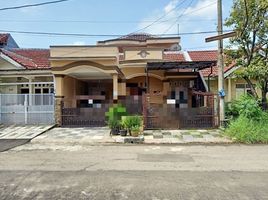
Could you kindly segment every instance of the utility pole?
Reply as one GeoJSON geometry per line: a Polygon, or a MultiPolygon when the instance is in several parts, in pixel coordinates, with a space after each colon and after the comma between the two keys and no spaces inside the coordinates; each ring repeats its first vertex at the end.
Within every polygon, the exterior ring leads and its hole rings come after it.
{"type": "MultiPolygon", "coordinates": [[[[223,51],[223,39],[219,39],[218,42],[218,60],[217,64],[218,70],[218,81],[219,99],[219,108],[220,126],[222,126],[224,125],[225,113],[225,109],[224,98],[225,94],[224,89],[224,70],[223,51]]],[[[218,0],[217,2],[218,18],[218,28],[217,26],[218,31],[218,35],[222,35],[223,34],[222,15],[222,0],[218,0]]]]}
{"type": "Polygon", "coordinates": [[[218,34],[219,35],[206,38],[205,41],[208,42],[218,41],[218,59],[217,63],[218,71],[218,81],[219,99],[219,110],[220,126],[224,126],[225,112],[224,95],[225,97],[224,86],[224,70],[223,51],[223,39],[234,37],[237,37],[237,35],[236,31],[232,31],[228,33],[223,34],[222,15],[222,0],[218,0],[218,34]]]}

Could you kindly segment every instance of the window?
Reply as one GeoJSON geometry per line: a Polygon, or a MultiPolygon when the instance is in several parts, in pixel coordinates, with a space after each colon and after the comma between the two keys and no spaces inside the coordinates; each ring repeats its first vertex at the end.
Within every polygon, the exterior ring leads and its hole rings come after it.
{"type": "MultiPolygon", "coordinates": [[[[248,94],[252,94],[250,88],[251,87],[247,84],[236,84],[236,99],[237,99],[243,95],[248,94]]],[[[252,86],[255,87],[255,85],[252,86]]]]}
{"type": "Polygon", "coordinates": [[[21,88],[21,94],[29,94],[29,88],[21,88]]]}

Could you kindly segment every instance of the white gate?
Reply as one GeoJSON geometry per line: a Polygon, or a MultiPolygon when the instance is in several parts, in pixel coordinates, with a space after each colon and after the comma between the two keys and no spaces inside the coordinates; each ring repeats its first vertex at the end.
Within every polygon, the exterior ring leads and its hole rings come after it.
{"type": "Polygon", "coordinates": [[[0,123],[5,124],[54,124],[54,94],[0,94],[0,123]]]}

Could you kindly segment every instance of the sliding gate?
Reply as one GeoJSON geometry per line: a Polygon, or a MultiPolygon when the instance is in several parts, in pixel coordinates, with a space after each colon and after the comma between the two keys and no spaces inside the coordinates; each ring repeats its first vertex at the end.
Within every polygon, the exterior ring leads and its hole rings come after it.
{"type": "Polygon", "coordinates": [[[150,97],[146,96],[146,101],[144,101],[144,113],[145,125],[147,129],[192,129],[199,128],[197,129],[208,128],[214,128],[218,126],[218,99],[216,95],[212,94],[196,93],[196,107],[181,108],[176,106],[176,104],[168,104],[166,103],[162,104],[150,103],[150,97]]]}
{"type": "Polygon", "coordinates": [[[5,125],[16,124],[22,125],[33,124],[54,124],[54,94],[0,94],[0,123],[5,125]]]}

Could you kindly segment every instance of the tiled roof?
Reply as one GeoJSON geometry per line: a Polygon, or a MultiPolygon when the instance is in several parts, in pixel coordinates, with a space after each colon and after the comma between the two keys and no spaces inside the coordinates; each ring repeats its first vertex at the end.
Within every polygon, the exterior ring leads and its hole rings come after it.
{"type": "Polygon", "coordinates": [[[0,44],[6,44],[8,40],[9,36],[9,34],[0,34],[0,44]]]}
{"type": "Polygon", "coordinates": [[[1,49],[1,52],[24,67],[27,69],[46,69],[50,68],[49,61],[49,59],[50,53],[48,49],[25,49],[16,48],[12,49],[1,49]]]}
{"type": "MultiPolygon", "coordinates": [[[[202,70],[201,71],[201,72],[204,77],[208,77],[211,72],[211,68],[207,68],[202,70]]],[[[217,77],[218,75],[218,68],[217,66],[213,66],[212,68],[212,72],[211,76],[213,77],[217,77]]],[[[227,72],[235,66],[235,63],[233,63],[229,65],[224,67],[224,73],[225,73],[227,72]]]]}
{"type": "MultiPolygon", "coordinates": [[[[217,50],[202,50],[198,51],[190,51],[182,53],[177,52],[171,53],[173,52],[164,52],[164,56],[163,56],[165,60],[176,61],[186,61],[185,55],[188,54],[190,59],[193,61],[217,61],[217,50]]],[[[211,68],[208,68],[201,70],[202,75],[206,77],[211,73],[211,68]]],[[[218,68],[217,66],[213,66],[212,69],[212,75],[210,76],[214,76],[214,77],[218,75],[218,68]]],[[[228,66],[225,67],[224,70],[225,73],[235,66],[235,63],[233,63],[228,66]]]]}
{"type": "Polygon", "coordinates": [[[164,60],[179,61],[186,61],[186,59],[185,59],[183,54],[181,53],[176,53],[166,52],[168,53],[164,53],[163,58],[164,60]]]}
{"type": "Polygon", "coordinates": [[[217,61],[217,51],[215,50],[207,50],[205,51],[188,51],[188,53],[190,57],[192,60],[193,61],[217,61]]]}
{"type": "Polygon", "coordinates": [[[151,34],[143,33],[138,33],[134,34],[130,34],[125,36],[123,36],[117,39],[135,40],[133,41],[145,41],[150,38],[154,38],[153,37],[151,34]]]}

